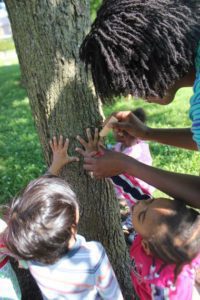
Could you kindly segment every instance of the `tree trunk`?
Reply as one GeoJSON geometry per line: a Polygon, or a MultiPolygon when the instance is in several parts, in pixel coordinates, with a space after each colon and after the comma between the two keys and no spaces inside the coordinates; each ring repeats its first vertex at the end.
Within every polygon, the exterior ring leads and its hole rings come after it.
{"type": "MultiPolygon", "coordinates": [[[[94,95],[92,85],[88,83],[87,77],[79,60],[79,47],[89,25],[89,0],[83,0],[10,0],[5,0],[11,23],[15,44],[33,115],[47,165],[51,160],[51,153],[48,142],[51,136],[62,134],[70,139],[71,150],[75,148],[77,134],[83,135],[86,127],[99,127],[102,119],[100,103],[94,95]]],[[[72,185],[79,198],[81,209],[79,231],[89,240],[99,240],[105,247],[117,276],[124,295],[126,299],[131,299],[132,290],[130,282],[129,269],[129,257],[120,224],[119,208],[109,182],[105,180],[98,181],[89,177],[83,170],[81,162],[67,167],[62,174],[72,185]]]]}

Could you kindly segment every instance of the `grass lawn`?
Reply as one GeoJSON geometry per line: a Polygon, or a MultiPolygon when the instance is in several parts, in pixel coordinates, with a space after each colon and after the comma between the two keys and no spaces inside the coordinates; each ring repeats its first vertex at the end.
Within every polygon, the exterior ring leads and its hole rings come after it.
{"type": "Polygon", "coordinates": [[[0,42],[0,51],[4,51],[13,50],[15,49],[14,42],[12,38],[8,38],[6,39],[1,39],[0,42]]]}
{"type": "Polygon", "coordinates": [[[20,73],[18,64],[15,64],[7,66],[0,66],[0,104],[1,108],[0,121],[0,184],[1,188],[0,203],[6,202],[11,197],[15,194],[33,178],[39,176],[44,171],[44,166],[40,147],[37,135],[35,131],[27,97],[25,91],[20,85],[20,73]]]}

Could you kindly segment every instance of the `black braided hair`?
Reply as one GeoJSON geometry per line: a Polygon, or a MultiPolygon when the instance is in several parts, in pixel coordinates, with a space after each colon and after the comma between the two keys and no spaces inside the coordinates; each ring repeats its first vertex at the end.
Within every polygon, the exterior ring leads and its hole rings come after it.
{"type": "Polygon", "coordinates": [[[185,75],[194,65],[194,60],[195,54],[200,37],[200,1],[180,0],[105,0],[97,13],[97,17],[92,25],[91,30],[84,40],[80,49],[80,57],[86,65],[86,70],[90,65],[96,91],[103,101],[109,100],[113,97],[121,94],[126,95],[131,94],[138,97],[146,98],[150,96],[157,96],[162,97],[165,93],[174,83],[185,75]]]}

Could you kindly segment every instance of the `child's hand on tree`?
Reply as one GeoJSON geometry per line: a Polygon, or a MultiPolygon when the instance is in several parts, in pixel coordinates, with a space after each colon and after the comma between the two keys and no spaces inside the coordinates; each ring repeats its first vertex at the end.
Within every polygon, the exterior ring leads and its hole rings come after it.
{"type": "Polygon", "coordinates": [[[52,174],[57,176],[63,167],[68,164],[72,162],[79,161],[79,158],[77,157],[70,157],[67,152],[68,151],[69,143],[69,139],[64,140],[62,135],[60,135],[59,139],[57,142],[57,138],[54,136],[52,140],[50,140],[50,146],[52,150],[53,154],[53,158],[52,163],[49,169],[49,172],[52,174]]]}
{"type": "Polygon", "coordinates": [[[89,156],[93,156],[96,155],[99,150],[99,146],[101,145],[99,139],[99,133],[98,128],[95,128],[94,137],[92,137],[91,130],[92,129],[88,128],[86,129],[86,133],[88,141],[85,140],[79,136],[77,136],[77,139],[79,142],[84,148],[85,149],[77,148],[75,149],[76,151],[85,157],[89,156]]]}

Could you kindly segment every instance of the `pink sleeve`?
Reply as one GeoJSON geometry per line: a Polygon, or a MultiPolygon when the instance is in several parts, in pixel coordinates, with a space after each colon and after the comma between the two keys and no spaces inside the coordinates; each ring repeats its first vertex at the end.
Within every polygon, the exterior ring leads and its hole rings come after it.
{"type": "Polygon", "coordinates": [[[177,279],[175,285],[173,282],[174,278],[174,274],[171,268],[166,267],[160,275],[159,279],[154,279],[154,282],[149,286],[151,286],[152,294],[152,300],[162,300],[160,299],[167,300],[179,300],[177,299],[186,300],[192,300],[192,296],[194,283],[194,279],[190,276],[190,272],[186,272],[182,271],[179,275],[177,279]]]}

